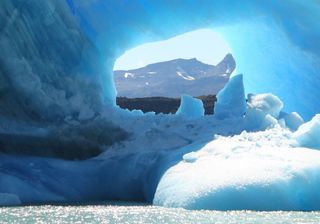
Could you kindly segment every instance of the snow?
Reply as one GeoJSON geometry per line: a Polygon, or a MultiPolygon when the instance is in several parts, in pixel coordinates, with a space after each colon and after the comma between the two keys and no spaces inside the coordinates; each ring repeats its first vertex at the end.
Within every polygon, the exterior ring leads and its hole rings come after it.
{"type": "Polygon", "coordinates": [[[187,75],[185,75],[181,72],[177,71],[176,73],[178,73],[176,74],[186,80],[190,81],[195,80],[195,78],[191,76],[187,75]]]}
{"type": "Polygon", "coordinates": [[[243,77],[242,75],[239,75],[232,77],[226,85],[217,95],[217,101],[214,108],[214,114],[217,118],[222,119],[233,117],[243,117],[246,111],[246,103],[243,82],[243,77]]]}
{"type": "Polygon", "coordinates": [[[125,75],[124,76],[125,78],[134,77],[134,74],[127,72],[123,74],[125,75]]]}
{"type": "Polygon", "coordinates": [[[176,114],[176,115],[180,115],[189,118],[198,118],[204,116],[204,108],[202,100],[198,99],[188,95],[184,95],[181,97],[181,101],[180,106],[177,111],[176,114]]]}

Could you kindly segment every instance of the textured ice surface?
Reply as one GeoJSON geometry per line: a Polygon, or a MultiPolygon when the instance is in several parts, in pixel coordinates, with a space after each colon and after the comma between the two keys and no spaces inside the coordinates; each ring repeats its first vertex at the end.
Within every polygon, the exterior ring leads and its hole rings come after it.
{"type": "Polygon", "coordinates": [[[181,98],[181,102],[179,107],[176,113],[177,115],[181,115],[190,118],[198,118],[202,116],[204,116],[204,108],[202,100],[187,95],[183,95],[181,98]]]}
{"type": "Polygon", "coordinates": [[[233,117],[243,117],[246,112],[246,105],[245,92],[243,82],[243,75],[237,75],[233,77],[232,77],[226,85],[217,95],[217,102],[215,103],[214,110],[214,114],[217,118],[222,119],[233,117]]]}
{"type": "MultiPolygon", "coordinates": [[[[2,98],[0,104],[1,110],[0,114],[17,119],[47,119],[54,120],[63,118],[69,115],[77,116],[82,110],[99,112],[104,98],[110,100],[115,96],[110,93],[103,95],[105,78],[107,77],[105,65],[97,48],[84,33],[64,0],[57,0],[41,1],[33,0],[27,1],[5,0],[0,2],[0,46],[1,50],[0,61],[0,90],[2,98]]],[[[86,116],[80,115],[80,118],[89,118],[87,111],[86,116]]],[[[108,87],[108,91],[113,92],[112,88],[108,87]]]]}

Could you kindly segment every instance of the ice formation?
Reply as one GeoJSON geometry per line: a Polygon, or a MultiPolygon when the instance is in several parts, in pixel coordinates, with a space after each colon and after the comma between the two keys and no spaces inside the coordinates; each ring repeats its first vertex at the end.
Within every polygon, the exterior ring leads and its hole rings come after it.
{"type": "Polygon", "coordinates": [[[284,120],[286,126],[293,131],[296,131],[304,122],[304,121],[298,113],[294,112],[288,114],[283,112],[281,113],[280,114],[280,118],[284,120]]]}
{"type": "Polygon", "coordinates": [[[265,129],[270,126],[278,124],[277,118],[278,120],[282,107],[283,109],[283,104],[281,100],[276,96],[272,94],[268,93],[269,94],[257,94],[259,95],[248,94],[247,103],[246,116],[247,130],[261,130],[265,129]]]}
{"type": "Polygon", "coordinates": [[[318,114],[310,121],[300,126],[298,130],[294,133],[294,139],[296,139],[299,145],[303,147],[318,149],[320,149],[320,114],[318,114]]]}
{"type": "Polygon", "coordinates": [[[134,0],[126,3],[116,0],[56,0],[38,1],[2,0],[0,6],[0,150],[8,154],[0,154],[0,205],[54,202],[80,202],[98,200],[130,200],[152,202],[159,205],[209,209],[304,210],[320,209],[320,198],[318,188],[320,182],[319,115],[303,125],[303,118],[309,120],[319,111],[320,59],[320,25],[318,21],[320,5],[317,0],[301,1],[297,0],[269,1],[208,0],[201,3],[197,1],[156,1],[134,0]],[[164,39],[189,31],[204,27],[216,30],[227,40],[237,61],[237,71],[245,75],[234,77],[218,97],[216,115],[187,119],[183,116],[144,114],[140,111],[128,112],[115,107],[115,91],[112,74],[114,61],[126,50],[142,43],[164,39]],[[273,93],[250,95],[246,100],[243,86],[248,93],[273,93]],[[24,152],[27,156],[15,156],[24,152]]]}
{"type": "Polygon", "coordinates": [[[244,89],[243,82],[243,75],[239,75],[232,77],[226,85],[225,88],[220,91],[217,95],[217,101],[214,108],[214,113],[217,118],[222,119],[234,117],[243,117],[246,112],[246,102],[244,89]]]}
{"type": "Polygon", "coordinates": [[[177,115],[181,115],[190,118],[198,118],[202,116],[204,116],[204,109],[203,102],[199,99],[193,98],[192,96],[184,95],[181,98],[181,103],[176,113],[177,115]]]}

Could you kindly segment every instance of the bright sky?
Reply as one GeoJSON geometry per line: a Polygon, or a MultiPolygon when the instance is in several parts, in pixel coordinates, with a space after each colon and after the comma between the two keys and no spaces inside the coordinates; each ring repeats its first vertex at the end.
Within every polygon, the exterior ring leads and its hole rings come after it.
{"type": "Polygon", "coordinates": [[[231,49],[221,35],[210,29],[202,29],[183,34],[167,40],[144,44],[125,52],[122,56],[118,58],[114,66],[114,70],[128,70],[142,67],[152,63],[171,60],[178,58],[182,58],[186,59],[195,58],[205,63],[215,65],[220,62],[227,53],[231,53],[231,49]]]}

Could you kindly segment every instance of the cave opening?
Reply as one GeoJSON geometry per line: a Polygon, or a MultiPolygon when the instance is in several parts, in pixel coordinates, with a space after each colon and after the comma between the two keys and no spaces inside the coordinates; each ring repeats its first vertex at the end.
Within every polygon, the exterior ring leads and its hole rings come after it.
{"type": "Polygon", "coordinates": [[[113,70],[114,74],[114,81],[117,92],[116,104],[122,109],[137,110],[142,110],[144,113],[149,112],[168,114],[175,114],[181,104],[181,96],[188,95],[202,100],[206,115],[213,114],[213,108],[216,101],[216,95],[226,84],[236,68],[236,63],[230,47],[224,38],[218,33],[210,29],[201,29],[185,33],[166,40],[148,43],[143,44],[127,51],[116,60],[113,70]]]}

